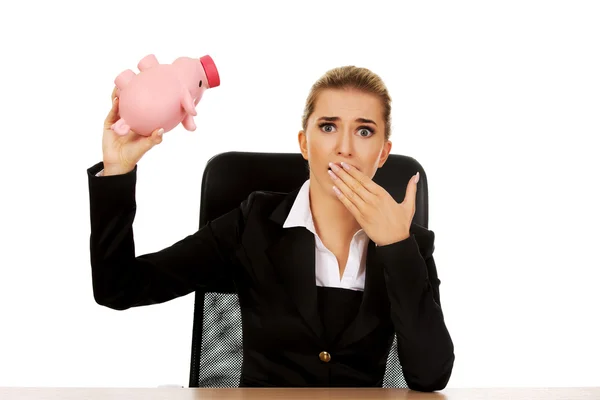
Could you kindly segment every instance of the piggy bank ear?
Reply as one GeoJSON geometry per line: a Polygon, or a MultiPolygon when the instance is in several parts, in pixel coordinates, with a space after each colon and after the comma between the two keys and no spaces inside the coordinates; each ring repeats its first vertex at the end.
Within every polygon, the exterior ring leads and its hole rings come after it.
{"type": "Polygon", "coordinates": [[[190,94],[188,90],[183,90],[181,100],[181,105],[186,112],[187,113],[191,115],[195,116],[197,115],[197,111],[195,109],[194,101],[190,94]]]}

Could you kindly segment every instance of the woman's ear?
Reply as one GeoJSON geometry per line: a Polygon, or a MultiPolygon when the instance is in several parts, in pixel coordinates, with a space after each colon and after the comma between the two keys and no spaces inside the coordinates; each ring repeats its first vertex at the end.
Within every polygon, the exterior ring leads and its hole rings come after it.
{"type": "Polygon", "coordinates": [[[388,140],[384,143],[381,153],[380,154],[378,169],[379,168],[381,168],[385,163],[391,151],[392,146],[392,142],[388,140]]]}
{"type": "Polygon", "coordinates": [[[298,134],[298,139],[300,150],[304,159],[308,161],[308,157],[307,142],[306,133],[302,130],[300,130],[298,134]]]}

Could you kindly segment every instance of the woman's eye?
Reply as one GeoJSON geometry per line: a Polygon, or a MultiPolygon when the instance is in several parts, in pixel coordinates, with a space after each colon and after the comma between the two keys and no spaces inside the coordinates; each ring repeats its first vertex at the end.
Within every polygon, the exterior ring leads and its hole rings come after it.
{"type": "Polygon", "coordinates": [[[367,136],[372,134],[374,133],[370,130],[365,128],[359,130],[359,134],[362,136],[367,136]]]}
{"type": "Polygon", "coordinates": [[[326,132],[332,132],[334,127],[333,126],[332,124],[323,124],[322,126],[321,124],[321,129],[326,132]]]}

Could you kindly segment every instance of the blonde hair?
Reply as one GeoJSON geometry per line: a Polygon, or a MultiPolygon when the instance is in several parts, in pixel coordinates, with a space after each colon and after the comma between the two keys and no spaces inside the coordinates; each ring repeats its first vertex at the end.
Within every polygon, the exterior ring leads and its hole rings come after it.
{"type": "Polygon", "coordinates": [[[308,119],[314,111],[315,105],[319,95],[323,91],[327,89],[354,89],[377,96],[380,99],[383,110],[383,116],[385,124],[385,141],[389,140],[391,133],[391,98],[383,81],[379,76],[368,69],[354,66],[345,66],[332,69],[328,71],[314,83],[307,98],[304,111],[302,118],[302,129],[306,132],[308,119]]]}

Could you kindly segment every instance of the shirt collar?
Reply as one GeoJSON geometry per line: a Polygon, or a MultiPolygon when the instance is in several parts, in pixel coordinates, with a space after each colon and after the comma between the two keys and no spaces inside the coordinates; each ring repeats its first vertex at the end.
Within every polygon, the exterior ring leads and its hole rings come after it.
{"type": "MultiPolygon", "coordinates": [[[[283,225],[283,228],[298,227],[304,227],[317,236],[313,218],[310,206],[310,197],[309,195],[310,179],[307,179],[300,189],[289,213],[283,225]]],[[[365,234],[364,230],[360,229],[355,233],[354,237],[365,234]]]]}
{"type": "Polygon", "coordinates": [[[310,180],[306,180],[299,191],[290,211],[288,216],[283,225],[284,228],[297,227],[304,227],[314,234],[316,235],[312,214],[310,207],[310,201],[309,192],[310,180]]]}

